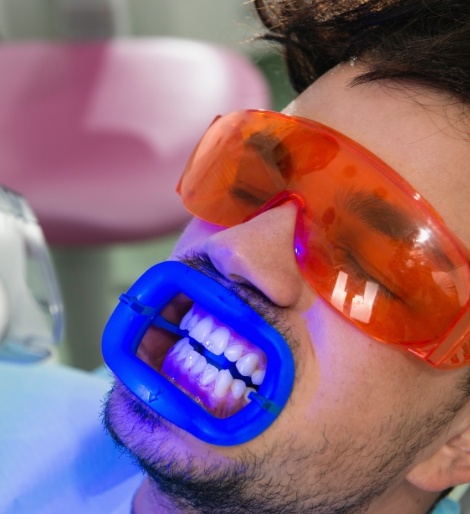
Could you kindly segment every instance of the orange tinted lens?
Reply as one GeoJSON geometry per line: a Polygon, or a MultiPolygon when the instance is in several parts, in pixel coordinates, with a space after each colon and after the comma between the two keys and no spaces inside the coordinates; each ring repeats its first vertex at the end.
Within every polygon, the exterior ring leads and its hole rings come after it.
{"type": "Polygon", "coordinates": [[[334,140],[314,131],[306,125],[299,124],[297,120],[279,114],[260,111],[248,111],[235,113],[216,119],[204,136],[191,157],[178,186],[178,190],[185,206],[191,213],[213,223],[228,226],[240,223],[256,212],[278,192],[299,186],[305,176],[314,171],[324,169],[337,152],[337,145],[334,140]]]}
{"type": "Polygon", "coordinates": [[[302,273],[313,289],[356,325],[379,340],[414,347],[445,339],[469,307],[470,282],[469,265],[463,249],[443,225],[434,211],[401,177],[374,155],[345,136],[313,121],[268,112],[245,111],[218,118],[209,129],[192,156],[179,184],[179,190],[186,208],[195,215],[216,224],[231,226],[273,205],[266,203],[283,191],[289,190],[301,195],[306,205],[297,218],[295,253],[302,273]]]}

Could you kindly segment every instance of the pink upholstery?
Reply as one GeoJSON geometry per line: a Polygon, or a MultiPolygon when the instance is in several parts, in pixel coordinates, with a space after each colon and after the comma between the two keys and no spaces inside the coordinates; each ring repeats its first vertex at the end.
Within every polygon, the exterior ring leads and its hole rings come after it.
{"type": "Polygon", "coordinates": [[[256,68],[245,57],[213,45],[172,38],[117,40],[95,43],[25,43],[0,45],[0,182],[25,195],[38,216],[49,243],[59,245],[84,245],[141,240],[179,229],[188,218],[174,191],[181,171],[192,149],[214,116],[241,108],[269,108],[269,97],[266,83],[256,68]]]}

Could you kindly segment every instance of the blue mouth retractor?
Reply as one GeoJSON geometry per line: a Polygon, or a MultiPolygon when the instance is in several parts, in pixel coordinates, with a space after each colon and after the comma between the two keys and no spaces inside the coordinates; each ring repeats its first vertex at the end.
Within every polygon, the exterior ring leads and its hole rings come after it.
{"type": "Polygon", "coordinates": [[[242,444],[258,436],[272,424],[284,407],[292,390],[294,378],[294,363],[292,353],[285,339],[253,309],[235,294],[218,282],[180,262],[169,261],[154,266],[141,276],[126,294],[122,295],[104,330],[102,348],[105,361],[118,378],[139,398],[152,409],[169,421],[200,439],[211,444],[225,446],[242,444]],[[250,403],[231,416],[224,418],[214,416],[164,376],[140,359],[136,354],[139,344],[150,326],[161,327],[182,337],[186,334],[181,331],[178,326],[168,322],[160,314],[162,310],[174,297],[181,292],[227,326],[233,328],[237,333],[263,350],[267,358],[266,375],[258,390],[249,394],[250,403]]]}

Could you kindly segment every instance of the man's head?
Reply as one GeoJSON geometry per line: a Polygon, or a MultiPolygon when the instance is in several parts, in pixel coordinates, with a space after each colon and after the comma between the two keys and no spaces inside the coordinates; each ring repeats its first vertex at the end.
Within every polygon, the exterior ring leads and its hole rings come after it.
{"type": "MultiPolygon", "coordinates": [[[[470,419],[468,369],[437,370],[398,346],[381,343],[343,317],[306,282],[292,249],[299,204],[287,200],[245,222],[226,228],[195,218],[183,234],[172,256],[207,274],[237,293],[285,337],[295,358],[295,379],[290,399],[275,422],[257,437],[241,445],[226,448],[207,444],[160,418],[118,383],[109,399],[106,416],[111,432],[137,457],[158,489],[164,494],[166,508],[192,512],[309,512],[326,513],[379,512],[426,512],[441,491],[470,479],[470,419]]],[[[303,92],[283,112],[319,122],[348,136],[387,163],[432,205],[462,244],[470,246],[468,191],[470,151],[467,109],[461,91],[431,87],[432,76],[415,81],[397,74],[394,81],[386,75],[365,81],[363,76],[381,61],[379,45],[385,39],[400,43],[394,31],[400,24],[398,13],[420,8],[416,20],[401,21],[401,26],[426,26],[424,2],[374,2],[374,12],[344,15],[336,2],[316,10],[310,1],[300,17],[297,13],[304,2],[267,2],[270,8],[259,7],[267,25],[290,45],[291,56],[309,55],[310,67],[304,77],[300,67],[293,73],[303,92]],[[361,41],[360,32],[371,27],[371,36],[355,46],[354,53],[345,50],[349,41],[361,41]],[[336,37],[343,47],[334,60],[328,53],[336,37]],[[391,15],[395,26],[381,19],[391,15]],[[272,7],[277,5],[286,7],[282,13],[272,7]]],[[[163,360],[179,368],[178,379],[192,389],[191,380],[200,384],[202,375],[183,368],[170,353],[163,360]]],[[[452,19],[437,19],[433,30],[451,30],[452,19]]],[[[226,402],[226,396],[216,395],[212,384],[212,402],[226,402]]],[[[462,30],[462,17],[452,24],[462,30]]],[[[235,394],[228,387],[226,395],[235,394]]]]}

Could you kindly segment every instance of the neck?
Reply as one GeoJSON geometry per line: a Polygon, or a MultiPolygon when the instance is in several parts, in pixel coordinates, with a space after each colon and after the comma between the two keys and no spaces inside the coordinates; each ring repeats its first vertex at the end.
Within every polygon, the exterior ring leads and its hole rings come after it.
{"type": "Polygon", "coordinates": [[[162,495],[155,491],[148,477],[146,478],[141,485],[134,498],[132,512],[132,514],[176,514],[183,513],[174,507],[168,502],[165,499],[162,495]]]}
{"type": "MultiPolygon", "coordinates": [[[[439,497],[440,493],[424,491],[413,486],[406,481],[398,487],[391,490],[371,504],[366,514],[395,514],[398,512],[401,514],[427,514],[439,497]]],[[[176,508],[159,493],[153,487],[148,477],[141,485],[134,498],[132,514],[183,514],[183,511],[176,508]]]]}

